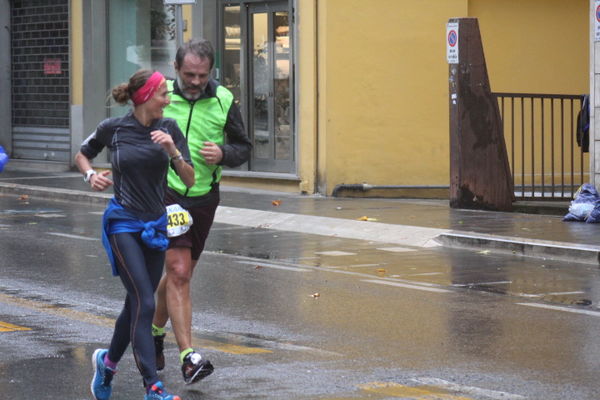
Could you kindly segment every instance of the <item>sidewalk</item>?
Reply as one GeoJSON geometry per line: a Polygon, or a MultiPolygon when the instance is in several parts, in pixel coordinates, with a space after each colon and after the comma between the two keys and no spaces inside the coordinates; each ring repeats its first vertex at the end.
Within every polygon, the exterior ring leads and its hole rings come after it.
{"type": "MultiPolygon", "coordinates": [[[[538,213],[512,213],[451,209],[446,200],[330,198],[244,189],[222,186],[222,200],[215,221],[221,223],[351,238],[409,246],[424,247],[439,245],[509,253],[594,264],[598,264],[600,259],[600,224],[589,224],[577,222],[566,223],[561,220],[568,208],[569,202],[547,204],[533,203],[518,203],[515,208],[538,213]]],[[[103,206],[113,193],[92,192],[79,173],[6,169],[0,175],[0,195],[26,195],[54,200],[83,202],[103,206]]]]}

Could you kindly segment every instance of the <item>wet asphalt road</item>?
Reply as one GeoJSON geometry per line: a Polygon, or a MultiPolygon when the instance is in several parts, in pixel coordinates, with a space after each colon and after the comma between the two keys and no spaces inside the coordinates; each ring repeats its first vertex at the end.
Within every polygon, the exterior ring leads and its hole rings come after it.
{"type": "MultiPolygon", "coordinates": [[[[167,344],[167,368],[161,375],[169,389],[188,399],[597,399],[600,346],[599,274],[596,266],[437,248],[418,250],[371,242],[216,223],[193,281],[195,343],[216,367],[215,373],[197,385],[185,386],[181,380],[173,337],[167,344]]],[[[102,207],[0,196],[0,370],[0,399],[90,399],[91,355],[96,347],[106,347],[125,293],[118,279],[113,278],[99,239],[102,207]]],[[[128,351],[115,378],[114,399],[142,399],[141,380],[128,351]]]]}

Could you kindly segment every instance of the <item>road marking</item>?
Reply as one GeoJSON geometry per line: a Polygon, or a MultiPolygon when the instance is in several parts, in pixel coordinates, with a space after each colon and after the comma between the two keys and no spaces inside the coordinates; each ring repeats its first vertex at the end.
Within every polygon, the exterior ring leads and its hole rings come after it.
{"type": "Polygon", "coordinates": [[[450,382],[437,378],[430,378],[425,377],[413,379],[413,381],[426,385],[432,385],[437,387],[441,387],[450,391],[464,393],[478,397],[482,396],[488,398],[500,400],[514,400],[525,399],[526,397],[519,395],[506,392],[490,390],[471,386],[467,386],[450,382]]]}
{"type": "Polygon", "coordinates": [[[30,328],[11,324],[6,322],[0,321],[0,332],[4,332],[23,331],[28,331],[32,329],[30,328]]]}
{"type": "MultiPolygon", "coordinates": [[[[408,288],[423,290],[428,290],[441,293],[452,292],[444,289],[438,289],[441,285],[427,282],[417,282],[392,278],[382,278],[378,280],[374,280],[375,283],[389,284],[393,286],[397,286],[404,285],[408,288]]],[[[319,267],[292,263],[291,262],[287,265],[300,269],[306,269],[316,271],[323,271],[326,267],[327,272],[365,278],[372,278],[373,274],[329,268],[330,266],[326,265],[318,266],[319,267]]],[[[263,265],[263,259],[256,258],[223,253],[211,251],[204,251],[203,254],[210,254],[214,256],[221,257],[223,256],[246,261],[251,265],[263,265]]],[[[281,267],[285,266],[277,265],[281,267]]],[[[364,281],[369,282],[369,280],[364,281]]]]}
{"type": "Polygon", "coordinates": [[[494,281],[492,282],[476,282],[461,284],[454,284],[451,286],[458,287],[466,287],[472,286],[491,285],[511,284],[513,282],[511,281],[494,281]]]}
{"type": "MultiPolygon", "coordinates": [[[[193,347],[198,348],[209,349],[236,355],[253,354],[257,354],[272,353],[272,351],[264,348],[244,346],[205,339],[193,337],[192,342],[193,347]]],[[[173,338],[172,343],[177,343],[173,338]]]]}
{"type": "Polygon", "coordinates": [[[356,253],[347,252],[341,251],[324,251],[320,252],[316,252],[314,253],[320,255],[325,256],[345,256],[356,255],[356,253]]]}
{"type": "Polygon", "coordinates": [[[432,287],[420,286],[408,284],[397,282],[380,280],[368,279],[364,279],[361,281],[372,283],[391,286],[400,287],[404,288],[411,289],[441,293],[451,293],[451,291],[443,289],[432,287]]]}
{"type": "Polygon", "coordinates": [[[416,251],[415,249],[403,247],[386,247],[384,248],[378,248],[376,249],[382,251],[395,252],[411,252],[416,251]]]}
{"type": "Polygon", "coordinates": [[[539,308],[557,311],[561,311],[592,316],[596,317],[600,317],[600,312],[596,311],[587,310],[571,308],[562,306],[554,306],[546,304],[536,303],[516,303],[517,305],[521,305],[530,307],[539,308]]]}
{"type": "Polygon", "coordinates": [[[567,291],[563,292],[550,292],[545,294],[547,297],[548,295],[552,296],[569,295],[583,294],[586,292],[580,291],[572,291],[570,292],[567,291]]]}
{"type": "Polygon", "coordinates": [[[45,218],[64,218],[67,216],[63,214],[53,213],[49,213],[47,214],[37,214],[33,215],[36,217],[45,218]]]}
{"type": "Polygon", "coordinates": [[[419,386],[417,387],[401,385],[393,382],[370,382],[372,383],[363,384],[358,386],[361,390],[387,396],[399,397],[407,399],[430,400],[473,400],[470,398],[451,394],[446,390],[441,388],[426,386],[419,386]]]}
{"type": "MultiPolygon", "coordinates": [[[[55,315],[56,316],[107,328],[114,329],[115,319],[105,317],[85,312],[78,311],[63,307],[61,307],[48,303],[26,299],[0,293],[0,302],[30,309],[47,314],[55,315]]],[[[247,354],[272,353],[271,350],[256,347],[244,346],[196,337],[192,341],[201,345],[198,347],[206,348],[230,354],[247,354]]]]}
{"type": "Polygon", "coordinates": [[[285,266],[273,264],[259,262],[241,261],[235,261],[240,264],[252,265],[256,267],[264,268],[268,268],[284,270],[292,271],[297,272],[313,272],[313,269],[295,267],[285,266]]]}
{"type": "Polygon", "coordinates": [[[97,238],[93,238],[77,235],[55,232],[45,232],[49,235],[57,236],[75,239],[85,240],[92,241],[97,241],[101,239],[97,238]]]}
{"type": "Polygon", "coordinates": [[[427,273],[423,273],[411,274],[406,275],[408,276],[428,276],[441,275],[445,273],[439,272],[429,272],[427,273]]]}

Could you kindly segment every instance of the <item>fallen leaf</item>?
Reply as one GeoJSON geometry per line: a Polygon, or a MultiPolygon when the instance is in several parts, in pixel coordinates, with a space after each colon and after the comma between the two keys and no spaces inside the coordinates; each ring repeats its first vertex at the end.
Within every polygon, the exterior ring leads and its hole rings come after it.
{"type": "Polygon", "coordinates": [[[29,199],[29,195],[24,194],[20,196],[19,196],[18,200],[23,201],[28,201],[29,199]]]}
{"type": "Polygon", "coordinates": [[[379,268],[375,271],[380,274],[385,274],[387,272],[386,269],[382,268],[379,268]]]}
{"type": "Polygon", "coordinates": [[[255,269],[262,269],[263,267],[259,265],[257,265],[256,264],[255,269]]]}
{"type": "Polygon", "coordinates": [[[280,206],[281,204],[281,200],[273,200],[272,203],[273,206],[280,206]]]}
{"type": "Polygon", "coordinates": [[[377,221],[377,219],[368,217],[366,216],[362,216],[356,220],[363,221],[377,221]]]}

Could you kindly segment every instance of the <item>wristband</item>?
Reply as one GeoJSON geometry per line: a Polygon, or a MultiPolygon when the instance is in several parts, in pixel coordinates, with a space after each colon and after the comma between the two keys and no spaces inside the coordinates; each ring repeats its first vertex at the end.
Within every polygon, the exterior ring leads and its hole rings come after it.
{"type": "Polygon", "coordinates": [[[176,152],[175,155],[169,157],[173,160],[182,158],[181,152],[177,149],[176,148],[176,152]]]}

